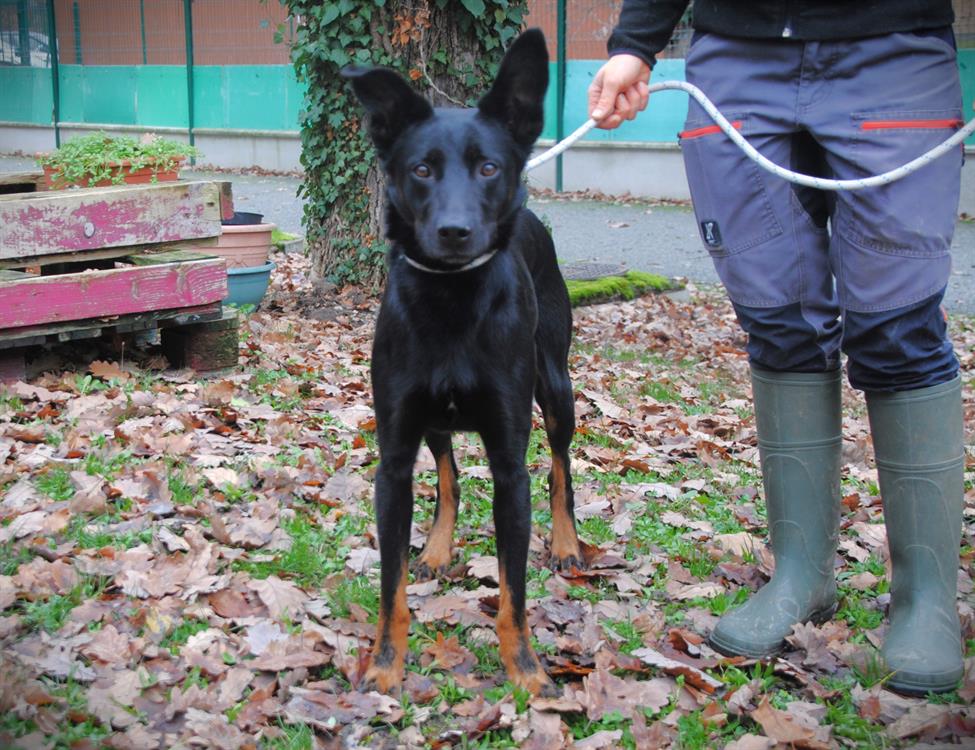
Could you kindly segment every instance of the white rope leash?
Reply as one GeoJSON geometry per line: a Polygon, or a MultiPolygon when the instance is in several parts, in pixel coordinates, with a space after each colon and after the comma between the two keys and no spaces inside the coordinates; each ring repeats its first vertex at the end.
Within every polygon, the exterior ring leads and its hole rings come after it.
{"type": "MultiPolygon", "coordinates": [[[[866,178],[840,180],[828,179],[798,173],[781,167],[759,153],[731,124],[701,90],[692,84],[681,81],[664,81],[649,86],[649,93],[664,90],[682,90],[694,97],[716,124],[746,155],[768,171],[792,183],[825,190],[852,191],[883,185],[897,180],[923,167],[958,145],[975,131],[975,119],[969,122],[944,142],[906,164],[878,175],[866,178]]],[[[526,171],[537,167],[564,152],[597,124],[590,118],[561,142],[526,163],[526,171]]]]}

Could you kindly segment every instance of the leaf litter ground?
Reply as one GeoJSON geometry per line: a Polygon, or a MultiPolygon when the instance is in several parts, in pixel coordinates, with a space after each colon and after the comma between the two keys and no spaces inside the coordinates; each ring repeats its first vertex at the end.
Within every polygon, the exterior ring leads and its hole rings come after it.
{"type": "MultiPolygon", "coordinates": [[[[498,577],[491,521],[490,476],[477,438],[455,438],[463,497],[453,565],[441,580],[410,583],[408,597],[413,616],[407,680],[396,698],[356,690],[377,621],[378,557],[370,495],[377,457],[367,369],[376,301],[354,288],[324,298],[311,287],[304,258],[281,258],[265,311],[244,316],[238,370],[215,379],[169,370],[152,348],[107,353],[77,348],[44,355],[35,378],[0,389],[0,746],[7,748],[322,748],[343,747],[712,748],[971,747],[975,733],[975,622],[972,576],[975,500],[972,442],[975,323],[970,319],[951,320],[965,380],[968,465],[959,604],[968,652],[966,676],[957,692],[929,700],[904,698],[886,690],[878,655],[889,598],[888,554],[863,402],[852,390],[845,393],[842,536],[835,564],[842,600],[833,622],[797,627],[781,657],[765,662],[722,658],[705,641],[717,617],[762,584],[771,573],[742,335],[720,293],[695,290],[688,302],[661,295],[576,310],[572,365],[577,422],[572,461],[579,526],[588,547],[589,568],[561,576],[547,569],[547,454],[538,414],[528,457],[534,510],[528,584],[531,630],[544,664],[563,690],[557,699],[534,699],[505,683],[492,622],[498,605],[498,577]]],[[[414,549],[421,549],[432,519],[435,476],[426,448],[417,463],[414,549]]]]}

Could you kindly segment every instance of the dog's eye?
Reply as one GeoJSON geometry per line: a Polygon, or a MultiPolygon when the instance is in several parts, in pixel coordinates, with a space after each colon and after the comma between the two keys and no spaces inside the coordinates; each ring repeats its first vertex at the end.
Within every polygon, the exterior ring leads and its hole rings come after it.
{"type": "Polygon", "coordinates": [[[413,173],[418,177],[425,179],[430,177],[432,173],[430,167],[425,164],[421,163],[416,165],[413,169],[413,173]]]}
{"type": "Polygon", "coordinates": [[[497,164],[488,161],[482,164],[480,168],[480,173],[482,176],[489,177],[494,176],[500,170],[497,164]]]}

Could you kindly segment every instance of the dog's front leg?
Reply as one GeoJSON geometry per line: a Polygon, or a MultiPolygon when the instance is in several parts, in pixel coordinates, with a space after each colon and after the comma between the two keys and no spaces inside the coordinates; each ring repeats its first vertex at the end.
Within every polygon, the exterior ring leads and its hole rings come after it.
{"type": "Polygon", "coordinates": [[[377,628],[377,637],[366,674],[364,687],[387,693],[398,688],[403,679],[410,617],[406,595],[409,544],[413,511],[412,473],[419,440],[409,441],[402,438],[395,441],[380,441],[380,465],[376,476],[375,505],[381,562],[380,610],[377,628]],[[395,443],[383,447],[384,442],[395,443]]]}
{"type": "Polygon", "coordinates": [[[536,694],[551,695],[557,694],[555,686],[543,669],[530,643],[525,608],[526,589],[525,580],[531,527],[530,482],[524,461],[527,445],[527,428],[523,437],[509,434],[495,441],[490,435],[483,435],[494,480],[494,517],[500,581],[500,605],[497,618],[497,630],[500,643],[500,655],[510,680],[516,685],[536,694]]]}
{"type": "Polygon", "coordinates": [[[575,523],[569,449],[575,426],[573,391],[564,365],[565,357],[555,358],[551,353],[540,347],[544,365],[539,369],[539,384],[536,390],[536,397],[543,411],[545,427],[551,448],[552,462],[549,478],[550,507],[552,516],[551,549],[551,567],[565,572],[584,567],[584,558],[575,523]]]}
{"type": "Polygon", "coordinates": [[[417,561],[414,569],[417,580],[427,580],[446,573],[451,561],[454,530],[457,516],[459,497],[459,486],[457,478],[457,468],[452,453],[450,433],[427,431],[426,441],[436,461],[437,471],[436,508],[434,521],[424,549],[417,561]]]}

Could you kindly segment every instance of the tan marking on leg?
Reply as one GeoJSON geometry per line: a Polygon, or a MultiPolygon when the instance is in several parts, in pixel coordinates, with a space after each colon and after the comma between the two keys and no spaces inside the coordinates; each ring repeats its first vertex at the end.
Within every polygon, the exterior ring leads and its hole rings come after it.
{"type": "Polygon", "coordinates": [[[403,680],[410,615],[406,598],[407,567],[405,559],[402,565],[402,572],[393,603],[392,611],[388,613],[381,611],[377,627],[377,638],[372,652],[371,661],[365,675],[366,685],[384,693],[388,693],[399,687],[403,680]]]}
{"type": "Polygon", "coordinates": [[[455,478],[449,453],[439,456],[437,463],[438,477],[438,513],[423,551],[417,560],[416,571],[418,575],[434,575],[448,567],[452,557],[452,543],[456,521],[458,502],[455,491],[455,478]]]}
{"type": "Polygon", "coordinates": [[[554,692],[554,684],[543,669],[531,645],[526,619],[519,625],[515,622],[514,612],[502,565],[500,572],[500,604],[496,622],[498,635],[500,643],[499,652],[509,678],[514,684],[529,691],[534,695],[554,692]]]}
{"type": "Polygon", "coordinates": [[[574,521],[567,508],[567,483],[566,468],[562,460],[553,454],[550,481],[550,502],[552,521],[551,555],[558,564],[571,562],[571,558],[575,558],[575,564],[581,564],[582,560],[581,548],[575,528],[574,521]]]}

